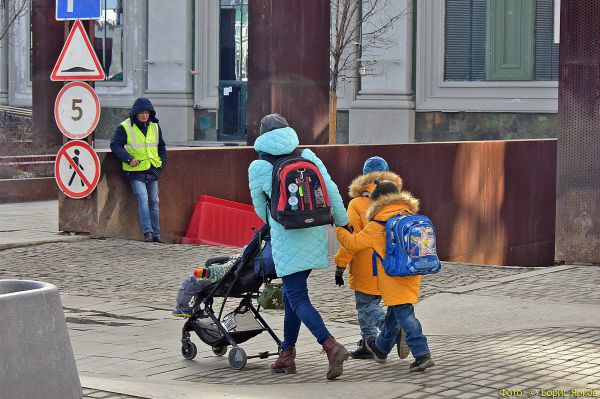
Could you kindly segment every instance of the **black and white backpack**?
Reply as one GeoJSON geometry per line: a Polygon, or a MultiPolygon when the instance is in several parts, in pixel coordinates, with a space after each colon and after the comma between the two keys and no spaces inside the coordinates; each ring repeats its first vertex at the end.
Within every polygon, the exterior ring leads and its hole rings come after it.
{"type": "Polygon", "coordinates": [[[275,156],[268,154],[261,154],[260,158],[273,164],[271,198],[268,199],[271,216],[286,229],[297,229],[332,224],[331,204],[323,177],[317,166],[309,160],[301,156],[301,150],[297,149],[290,154],[281,156],[275,156]]]}

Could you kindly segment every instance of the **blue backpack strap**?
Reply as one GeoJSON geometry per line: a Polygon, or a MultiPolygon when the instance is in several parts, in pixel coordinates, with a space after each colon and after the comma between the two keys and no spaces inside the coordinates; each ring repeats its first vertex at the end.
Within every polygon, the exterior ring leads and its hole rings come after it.
{"type": "Polygon", "coordinates": [[[372,258],[372,262],[373,276],[377,276],[377,258],[379,258],[382,262],[383,260],[379,254],[375,251],[373,251],[372,258]]]}
{"type": "MultiPolygon", "coordinates": [[[[383,259],[374,249],[373,251],[372,258],[372,262],[373,276],[377,276],[377,258],[379,258],[383,263],[383,259]]],[[[386,226],[386,222],[381,221],[377,220],[372,220],[375,222],[385,227],[386,226]]]]}

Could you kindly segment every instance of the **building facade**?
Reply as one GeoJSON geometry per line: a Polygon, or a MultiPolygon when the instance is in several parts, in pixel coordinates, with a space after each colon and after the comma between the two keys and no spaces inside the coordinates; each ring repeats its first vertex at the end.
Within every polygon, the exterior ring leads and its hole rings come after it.
{"type": "MultiPolygon", "coordinates": [[[[338,83],[338,143],[398,143],[402,142],[556,137],[557,125],[558,70],[557,23],[558,0],[393,0],[378,11],[382,16],[403,13],[403,17],[395,21],[389,32],[392,39],[387,45],[360,51],[355,60],[356,77],[338,83]]],[[[137,97],[149,97],[155,105],[169,144],[244,143],[246,134],[247,78],[248,42],[248,0],[102,0],[102,19],[94,24],[93,46],[107,74],[107,80],[95,84],[103,111],[95,137],[109,139],[116,123],[126,117],[130,106],[137,97]]],[[[18,107],[32,107],[30,64],[31,36],[29,13],[12,24],[0,47],[0,104],[18,107]]],[[[6,0],[2,5],[0,18],[6,25],[14,0],[6,0]]],[[[363,39],[357,37],[359,47],[363,39]]]]}

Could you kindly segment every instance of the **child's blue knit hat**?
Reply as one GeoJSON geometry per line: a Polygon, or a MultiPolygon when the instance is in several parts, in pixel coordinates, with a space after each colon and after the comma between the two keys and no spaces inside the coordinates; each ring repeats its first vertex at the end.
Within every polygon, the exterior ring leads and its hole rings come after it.
{"type": "Polygon", "coordinates": [[[378,156],[373,156],[365,161],[363,168],[363,174],[367,174],[371,172],[378,171],[390,171],[387,162],[382,158],[378,156]]]}

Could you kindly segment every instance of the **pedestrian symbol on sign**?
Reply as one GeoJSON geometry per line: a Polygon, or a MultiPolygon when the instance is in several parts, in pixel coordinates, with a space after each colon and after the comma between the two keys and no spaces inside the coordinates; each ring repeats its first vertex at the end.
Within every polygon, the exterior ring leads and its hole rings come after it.
{"type": "MultiPolygon", "coordinates": [[[[72,160],[76,167],[80,168],[82,172],[84,169],[83,164],[82,166],[79,162],[79,158],[80,150],[76,149],[74,150],[75,156],[72,157],[72,160]]],[[[73,172],[70,179],[68,183],[68,187],[72,185],[74,179],[78,173],[75,169],[73,172]]],[[[80,178],[82,188],[83,186],[84,188],[84,182],[82,178],[80,178]]],[[[69,164],[69,169],[73,169],[73,165],[69,164]]]]}

